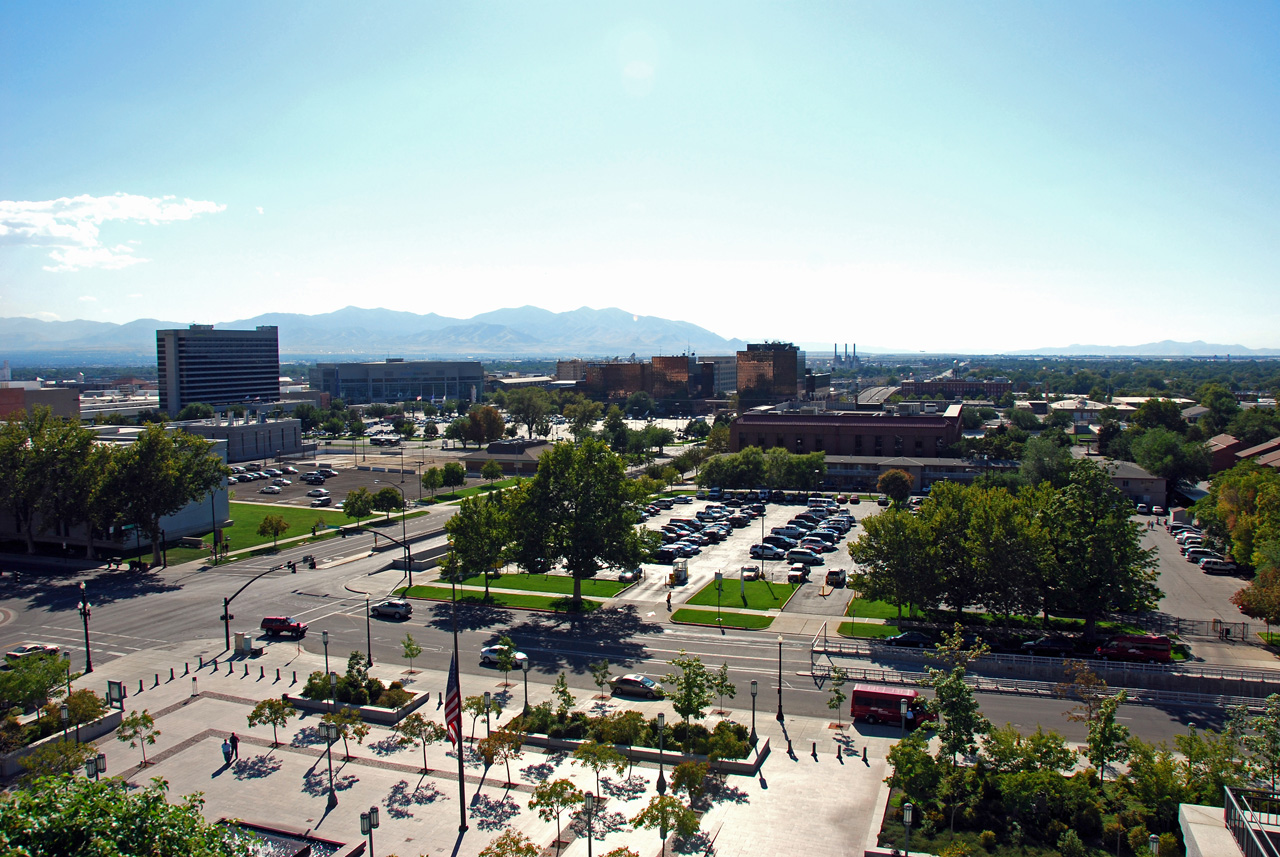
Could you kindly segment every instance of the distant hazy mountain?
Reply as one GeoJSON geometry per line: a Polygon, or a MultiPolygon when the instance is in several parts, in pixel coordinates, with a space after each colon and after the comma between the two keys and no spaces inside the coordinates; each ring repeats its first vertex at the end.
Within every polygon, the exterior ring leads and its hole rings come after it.
{"type": "MultiPolygon", "coordinates": [[[[637,315],[613,307],[598,310],[585,307],[560,314],[530,306],[481,313],[470,320],[381,309],[347,308],[324,314],[273,313],[216,324],[223,329],[247,329],[265,324],[279,327],[281,355],[287,359],[375,359],[391,356],[413,358],[600,357],[686,353],[729,354],[746,347],[742,340],[726,339],[691,323],[637,315]]],[[[28,318],[0,318],[0,357],[18,365],[62,365],[80,363],[147,363],[155,361],[155,330],[186,327],[190,323],[142,319],[123,324],[80,320],[51,322],[28,318]]]]}
{"type": "Polygon", "coordinates": [[[1246,356],[1280,356],[1280,349],[1253,349],[1238,345],[1212,344],[1201,341],[1187,342],[1165,340],[1160,342],[1129,346],[1075,345],[1063,347],[1010,352],[1019,355],[1067,356],[1155,356],[1159,357],[1246,356]]]}

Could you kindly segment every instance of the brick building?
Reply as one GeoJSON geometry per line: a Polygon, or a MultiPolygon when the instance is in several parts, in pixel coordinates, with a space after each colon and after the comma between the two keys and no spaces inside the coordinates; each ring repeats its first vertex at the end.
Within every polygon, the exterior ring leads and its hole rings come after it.
{"type": "Polygon", "coordinates": [[[1013,390],[1012,382],[1004,378],[996,378],[991,380],[961,379],[908,380],[901,381],[901,395],[908,398],[929,395],[940,395],[948,400],[957,397],[978,397],[998,399],[1013,390]]]}
{"type": "Polygon", "coordinates": [[[733,421],[730,427],[731,450],[735,453],[750,445],[764,449],[782,447],[794,453],[824,452],[830,455],[854,456],[932,458],[942,457],[947,449],[961,438],[960,417],[961,405],[953,404],[940,414],[897,415],[885,412],[783,412],[764,410],[748,411],[733,421]]]}

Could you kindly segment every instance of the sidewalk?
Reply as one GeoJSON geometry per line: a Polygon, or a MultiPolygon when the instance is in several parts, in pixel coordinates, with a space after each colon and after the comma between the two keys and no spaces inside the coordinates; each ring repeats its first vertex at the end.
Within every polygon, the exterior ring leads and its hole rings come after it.
{"type": "MultiPolygon", "coordinates": [[[[410,855],[452,852],[459,836],[457,764],[447,742],[427,748],[428,775],[422,775],[422,747],[401,747],[390,730],[375,725],[362,746],[351,740],[348,759],[341,741],[333,747],[333,780],[338,805],[328,808],[329,774],[316,714],[303,714],[279,731],[280,746],[274,747],[271,727],[248,728],[246,717],[257,701],[285,693],[297,694],[311,671],[324,669],[323,659],[289,643],[271,643],[260,659],[219,661],[198,670],[198,659],[222,655],[222,640],[203,640],[127,655],[78,680],[75,685],[105,692],[107,679],[125,681],[125,712],[148,709],[161,733],[155,745],[147,748],[148,767],[138,768],[142,753],[107,736],[96,742],[108,758],[108,772],[140,785],[159,775],[169,781],[171,800],[197,791],[205,794],[204,814],[211,819],[233,817],[270,827],[303,831],[351,845],[359,843],[359,813],[379,805],[383,822],[375,835],[376,853],[410,855]],[[239,760],[224,766],[220,745],[233,730],[241,739],[239,760]]],[[[788,853],[802,840],[810,857],[859,854],[884,802],[885,753],[897,735],[893,730],[865,726],[875,737],[830,728],[826,719],[787,717],[784,728],[774,719],[766,693],[757,712],[757,730],[772,743],[759,778],[732,776],[706,809],[701,830],[719,856],[788,853]],[[787,756],[788,736],[796,754],[787,756]]],[[[459,842],[458,855],[475,855],[505,827],[517,828],[543,847],[553,847],[555,824],[542,821],[527,805],[533,786],[541,779],[567,777],[584,789],[595,790],[594,776],[562,754],[529,749],[511,766],[512,786],[502,765],[487,771],[468,753],[465,785],[470,829],[459,842]]],[[[628,845],[646,857],[660,852],[657,832],[631,830],[626,823],[653,795],[657,773],[652,765],[636,764],[632,777],[601,777],[603,803],[593,822],[597,851],[628,845]]],[[[395,679],[432,697],[419,711],[429,719],[444,720],[439,697],[447,678],[440,668],[409,673],[399,664],[377,664],[371,672],[387,683],[395,679]]],[[[491,679],[463,676],[464,696],[490,691],[512,712],[524,705],[523,686],[517,678],[508,689],[497,673],[491,679]]],[[[662,709],[671,721],[677,720],[668,703],[579,699],[577,708],[594,711],[631,706],[651,717],[662,709]]],[[[531,705],[550,698],[549,684],[529,684],[531,705]]],[[[586,842],[577,837],[560,851],[570,857],[586,855],[586,842]]],[[[750,727],[751,710],[734,709],[728,715],[750,727]]],[[[469,736],[474,725],[464,713],[464,732],[469,736]]],[[[476,736],[484,736],[485,723],[475,723],[476,736]]]]}

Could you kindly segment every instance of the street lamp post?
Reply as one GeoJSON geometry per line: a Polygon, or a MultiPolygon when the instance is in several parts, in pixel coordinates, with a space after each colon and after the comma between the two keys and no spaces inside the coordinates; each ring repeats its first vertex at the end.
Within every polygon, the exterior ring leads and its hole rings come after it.
{"type": "Polygon", "coordinates": [[[328,654],[329,632],[326,630],[322,630],[322,643],[324,648],[325,668],[325,674],[328,675],[330,674],[328,654]]]}
{"type": "Polygon", "coordinates": [[[715,572],[715,579],[717,594],[717,626],[722,628],[721,609],[721,599],[723,584],[723,572],[719,570],[715,572]]]}
{"type": "Polygon", "coordinates": [[[751,730],[749,738],[750,744],[754,749],[757,744],[758,738],[756,730],[756,700],[758,692],[758,680],[752,680],[750,684],[750,693],[752,700],[752,713],[751,730]]]}
{"type": "Polygon", "coordinates": [[[1160,839],[1158,835],[1154,834],[1150,834],[1148,840],[1149,852],[1156,857],[1159,857],[1160,849],[1160,839]]]}
{"type": "Polygon", "coordinates": [[[900,698],[899,702],[900,724],[900,739],[905,738],[905,727],[907,718],[908,700],[904,698],[900,698]]]}
{"type": "Polygon", "coordinates": [[[68,703],[64,701],[60,706],[60,714],[62,726],[63,737],[63,741],[66,742],[70,714],[68,703]]]}
{"type": "Polygon", "coordinates": [[[167,540],[164,529],[160,530],[161,538],[162,567],[167,568],[167,540]]]}
{"type": "Polygon", "coordinates": [[[491,695],[490,691],[485,691],[483,694],[483,702],[486,720],[486,734],[488,737],[491,733],[490,722],[490,715],[491,695]]]}
{"type": "Polygon", "coordinates": [[[79,612],[83,621],[85,641],[86,673],[90,673],[94,670],[92,666],[89,634],[89,621],[91,614],[92,604],[88,601],[85,586],[85,582],[81,582],[79,586],[80,588],[81,598],[79,606],[79,612]]]}
{"type": "Polygon", "coordinates": [[[330,686],[331,712],[336,712],[336,686],[338,682],[337,676],[333,673],[329,673],[328,677],[330,686]]]}
{"type": "Polygon", "coordinates": [[[89,757],[85,764],[86,775],[96,781],[100,774],[105,774],[107,769],[105,753],[99,753],[95,756],[89,757]]]}
{"type": "Polygon", "coordinates": [[[529,711],[528,688],[528,675],[530,668],[530,662],[527,658],[520,664],[524,675],[524,707],[523,711],[526,716],[529,711]]]}
{"type": "Polygon", "coordinates": [[[588,857],[592,857],[593,833],[593,829],[592,822],[596,799],[592,791],[587,791],[584,796],[584,808],[586,813],[587,825],[588,857]]]}
{"type": "MultiPolygon", "coordinates": [[[[385,482],[379,480],[375,480],[374,484],[386,484],[396,489],[400,494],[402,498],[401,518],[402,528],[402,534],[401,545],[404,553],[406,572],[408,576],[408,586],[412,588],[412,577],[411,556],[407,541],[405,517],[407,502],[403,489],[393,483],[385,482]]],[[[402,472],[402,482],[403,480],[403,468],[401,468],[402,472]]]]}
{"type": "Polygon", "coordinates": [[[371,635],[370,612],[370,599],[366,594],[366,626],[367,648],[367,659],[369,667],[373,665],[371,647],[371,635]]]}
{"type": "Polygon", "coordinates": [[[666,790],[666,785],[664,769],[664,750],[665,728],[665,714],[661,712],[657,715],[659,737],[660,765],[660,771],[657,783],[657,790],[660,795],[664,795],[666,790]]]}
{"type": "Polygon", "coordinates": [[[905,843],[904,850],[907,857],[909,857],[909,852],[910,834],[913,818],[913,805],[909,802],[903,805],[903,821],[905,829],[905,843]]]}
{"type": "Polygon", "coordinates": [[[369,838],[369,857],[373,857],[374,853],[373,846],[373,830],[377,829],[380,825],[379,820],[379,812],[377,806],[371,806],[367,813],[360,813],[361,833],[369,838]]]}
{"type": "Polygon", "coordinates": [[[783,702],[782,679],[782,666],[783,648],[784,638],[779,634],[777,638],[778,650],[778,704],[776,718],[780,723],[784,721],[783,702]]]}
{"type": "Polygon", "coordinates": [[[332,759],[332,748],[333,744],[339,737],[339,728],[337,724],[321,722],[320,726],[321,732],[327,744],[326,756],[327,755],[329,778],[329,806],[336,805],[337,800],[333,782],[332,759]]]}

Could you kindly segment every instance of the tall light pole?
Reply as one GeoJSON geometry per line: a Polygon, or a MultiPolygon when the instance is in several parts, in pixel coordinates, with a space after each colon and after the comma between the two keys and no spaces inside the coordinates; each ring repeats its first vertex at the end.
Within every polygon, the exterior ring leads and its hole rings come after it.
{"type": "Polygon", "coordinates": [[[336,805],[337,800],[333,782],[332,759],[332,745],[340,737],[338,724],[321,722],[320,727],[321,733],[327,744],[327,749],[326,753],[328,762],[329,782],[329,806],[336,805]]]}
{"type": "Polygon", "coordinates": [[[369,808],[368,812],[360,813],[361,833],[369,838],[369,857],[373,857],[374,853],[373,848],[373,830],[377,829],[380,825],[379,820],[379,812],[376,805],[369,808]]]}
{"type": "Polygon", "coordinates": [[[401,518],[402,528],[402,534],[401,545],[404,552],[406,572],[408,576],[408,586],[412,587],[412,578],[411,557],[407,540],[406,532],[405,515],[407,503],[403,490],[399,486],[392,483],[375,480],[374,484],[386,484],[396,489],[400,494],[402,498],[401,518]]]}
{"type": "Polygon", "coordinates": [[[84,581],[79,584],[81,597],[79,605],[79,612],[83,622],[85,641],[85,651],[86,663],[85,672],[90,673],[93,671],[89,635],[89,622],[92,606],[90,602],[88,601],[84,581]]]}
{"type": "Polygon", "coordinates": [[[777,638],[778,650],[778,704],[776,718],[779,723],[784,722],[782,681],[782,662],[784,638],[779,634],[777,638]]]}
{"type": "Polygon", "coordinates": [[[322,630],[322,643],[324,648],[325,668],[325,673],[327,677],[330,673],[328,654],[329,632],[326,630],[322,630]]]}
{"type": "Polygon", "coordinates": [[[530,668],[530,662],[527,658],[520,664],[524,675],[524,707],[523,712],[526,716],[529,711],[528,688],[528,675],[530,668]]]}
{"type": "Polygon", "coordinates": [[[660,765],[660,771],[657,783],[657,790],[660,795],[664,795],[666,790],[666,785],[664,769],[664,750],[665,728],[665,714],[661,712],[657,715],[659,737],[660,765]]]}
{"type": "Polygon", "coordinates": [[[751,747],[755,749],[758,739],[756,728],[756,700],[758,692],[758,680],[752,680],[750,684],[750,693],[752,700],[752,711],[751,730],[749,740],[751,747]]]}
{"type": "Polygon", "coordinates": [[[371,638],[370,607],[370,599],[366,594],[366,625],[367,647],[367,657],[368,665],[372,667],[371,638]]]}
{"type": "Polygon", "coordinates": [[[588,857],[592,857],[593,833],[593,829],[592,822],[596,799],[593,792],[587,791],[584,796],[584,807],[587,818],[587,825],[588,857]]]}

